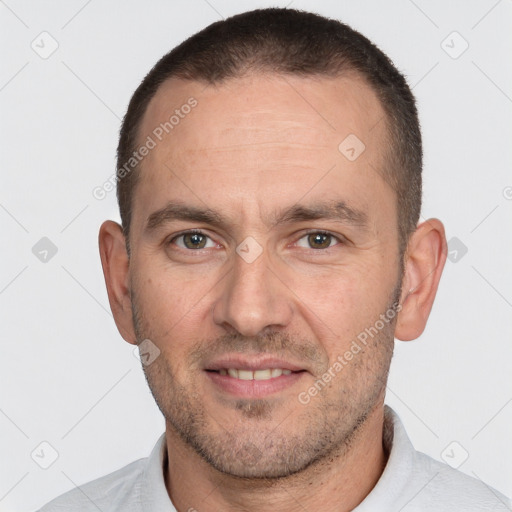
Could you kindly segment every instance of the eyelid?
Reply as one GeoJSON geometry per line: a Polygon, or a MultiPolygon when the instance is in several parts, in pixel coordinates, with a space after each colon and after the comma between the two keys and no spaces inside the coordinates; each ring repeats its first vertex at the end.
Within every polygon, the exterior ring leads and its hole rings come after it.
{"type": "MultiPolygon", "coordinates": [[[[337,240],[339,244],[345,244],[349,242],[344,236],[339,234],[335,234],[329,231],[324,229],[319,229],[312,228],[300,231],[300,236],[296,237],[295,242],[291,245],[295,245],[299,240],[310,234],[318,234],[327,235],[337,240]]],[[[217,245],[221,245],[210,236],[201,229],[193,228],[194,229],[189,229],[173,234],[172,237],[165,243],[168,245],[176,241],[176,239],[188,234],[199,234],[208,238],[217,245]]],[[[195,251],[199,251],[212,248],[208,248],[198,249],[195,251]]],[[[180,247],[181,249],[189,251],[191,250],[180,247]]],[[[335,247],[333,246],[328,248],[335,247]]]]}
{"type": "Polygon", "coordinates": [[[306,236],[312,234],[318,234],[327,235],[337,240],[340,244],[344,244],[349,241],[342,235],[333,233],[327,230],[321,229],[312,229],[308,229],[300,232],[301,234],[296,239],[295,244],[300,240],[306,236]]]}
{"type": "MultiPolygon", "coordinates": [[[[192,229],[184,230],[175,234],[173,234],[171,238],[166,241],[166,245],[169,245],[185,235],[189,235],[198,234],[203,236],[207,238],[215,244],[221,245],[217,242],[209,235],[202,230],[195,228],[197,229],[192,229]]],[[[212,247],[205,247],[207,248],[197,249],[193,250],[195,252],[207,249],[212,249],[212,247]]],[[[183,250],[192,251],[191,249],[189,249],[182,247],[176,246],[183,250]]]]}

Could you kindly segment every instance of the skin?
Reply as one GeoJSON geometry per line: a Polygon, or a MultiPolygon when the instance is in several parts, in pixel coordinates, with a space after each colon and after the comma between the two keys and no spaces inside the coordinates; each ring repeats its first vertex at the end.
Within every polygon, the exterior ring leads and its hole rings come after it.
{"type": "Polygon", "coordinates": [[[382,169],[386,135],[383,110],[371,89],[355,75],[333,79],[285,77],[251,74],[214,86],[172,79],[163,84],[151,102],[141,124],[141,141],[192,95],[199,103],[144,160],[134,199],[130,237],[131,255],[128,259],[121,227],[107,220],[100,229],[100,251],[110,303],[120,333],[129,344],[149,339],[161,352],[154,362],[144,368],[151,390],[166,419],[167,458],[164,471],[168,493],[178,511],[296,511],[299,503],[307,510],[352,511],[372,489],[382,473],[387,457],[382,445],[384,395],[395,335],[399,340],[417,339],[426,325],[446,258],[444,226],[435,218],[420,224],[409,240],[401,273],[395,193],[375,169],[382,169]],[[205,370],[211,361],[228,353],[276,355],[306,370],[291,387],[263,398],[237,398],[213,385],[205,370]],[[297,396],[312,387],[351,346],[356,337],[391,309],[396,298],[401,301],[401,311],[305,405],[297,396]],[[341,202],[362,213],[366,223],[324,217],[275,223],[281,211],[291,207],[341,202]],[[169,220],[148,231],[147,218],[170,202],[215,211],[225,219],[222,225],[196,220],[169,220]],[[349,161],[337,148],[349,134],[355,134],[367,147],[355,161],[349,161]],[[177,235],[194,228],[208,237],[204,249],[189,249],[177,235]],[[235,250],[249,236],[260,245],[261,254],[249,264],[235,250]],[[329,247],[312,248],[307,231],[328,231],[333,238],[320,238],[329,247]]]}

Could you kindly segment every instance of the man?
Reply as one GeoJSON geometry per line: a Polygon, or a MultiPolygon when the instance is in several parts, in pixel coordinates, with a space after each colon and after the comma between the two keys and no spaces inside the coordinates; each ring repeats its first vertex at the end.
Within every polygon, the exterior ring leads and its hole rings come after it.
{"type": "Polygon", "coordinates": [[[421,139],[414,99],[406,83],[387,57],[363,36],[339,22],[295,10],[269,9],[242,14],[207,27],[161,59],[134,93],[123,123],[118,150],[118,197],[123,227],[107,220],[100,229],[100,251],[110,303],[119,331],[126,341],[139,345],[147,381],[166,421],[166,431],[148,457],[60,497],[41,510],[143,511],[326,510],[331,511],[463,511],[508,510],[506,498],[475,480],[414,451],[396,414],[383,404],[394,339],[415,340],[424,330],[447,256],[443,224],[435,218],[418,225],[421,202],[421,139]]]}

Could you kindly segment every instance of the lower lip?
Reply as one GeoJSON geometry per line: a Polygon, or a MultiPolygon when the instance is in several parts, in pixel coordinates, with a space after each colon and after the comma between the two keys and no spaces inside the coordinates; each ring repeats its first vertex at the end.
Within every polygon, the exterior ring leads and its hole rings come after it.
{"type": "Polygon", "coordinates": [[[221,375],[217,372],[209,371],[205,371],[207,377],[219,388],[226,392],[238,397],[247,398],[261,398],[284,390],[290,387],[303,377],[304,371],[298,372],[293,372],[288,375],[284,375],[266,380],[243,380],[227,376],[221,375]]]}

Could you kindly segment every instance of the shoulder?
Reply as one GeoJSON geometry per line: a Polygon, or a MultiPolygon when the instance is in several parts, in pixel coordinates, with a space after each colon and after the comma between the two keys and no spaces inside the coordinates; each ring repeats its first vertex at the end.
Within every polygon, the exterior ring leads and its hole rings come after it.
{"type": "Polygon", "coordinates": [[[416,452],[411,481],[418,487],[416,496],[410,502],[410,508],[404,508],[404,512],[418,510],[430,510],[438,512],[459,510],[476,512],[483,511],[505,512],[511,510],[512,504],[509,499],[482,481],[467,475],[420,452],[416,452]]]}
{"type": "Polygon", "coordinates": [[[114,472],[85,484],[76,487],[72,490],[55,499],[43,507],[37,512],[72,512],[76,511],[85,512],[141,512],[146,509],[155,512],[168,512],[174,510],[165,486],[163,470],[163,462],[166,454],[165,432],[157,441],[149,457],[140,459],[114,472]]]}
{"type": "Polygon", "coordinates": [[[69,511],[98,512],[98,510],[113,512],[121,511],[136,512],[140,510],[140,502],[138,498],[143,474],[147,459],[139,459],[114,472],[80,486],[78,486],[53,500],[39,510],[38,512],[60,512],[69,511]]]}
{"type": "Polygon", "coordinates": [[[387,464],[381,477],[372,491],[356,510],[360,512],[371,512],[378,510],[389,512],[452,512],[456,511],[473,512],[510,512],[512,508],[510,500],[480,480],[467,475],[420,452],[415,450],[397,414],[387,406],[385,411],[383,445],[389,454],[387,464]]]}

